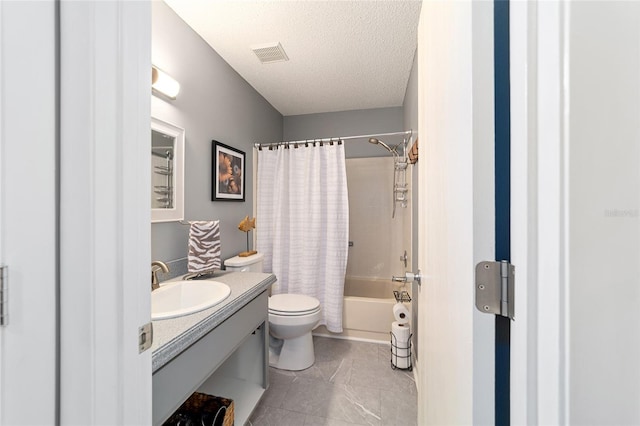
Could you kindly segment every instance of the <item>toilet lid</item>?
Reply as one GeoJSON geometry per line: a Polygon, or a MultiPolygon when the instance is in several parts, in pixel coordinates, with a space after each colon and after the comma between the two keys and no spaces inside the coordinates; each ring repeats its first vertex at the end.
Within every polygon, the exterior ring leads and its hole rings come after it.
{"type": "Polygon", "coordinates": [[[297,294],[278,294],[270,297],[268,303],[270,312],[281,315],[290,315],[294,314],[301,315],[319,310],[320,302],[316,298],[309,296],[297,294]]]}

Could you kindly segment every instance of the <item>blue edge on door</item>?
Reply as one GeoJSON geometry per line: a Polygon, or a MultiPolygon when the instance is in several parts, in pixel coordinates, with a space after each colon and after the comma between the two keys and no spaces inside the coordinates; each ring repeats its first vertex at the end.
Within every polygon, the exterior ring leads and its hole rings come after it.
{"type": "MultiPolygon", "coordinates": [[[[495,135],[495,260],[511,261],[510,256],[510,81],[509,66],[510,62],[509,47],[509,0],[494,0],[494,59],[495,135]]],[[[499,426],[510,425],[510,319],[497,315],[495,319],[495,424],[499,426]]]]}

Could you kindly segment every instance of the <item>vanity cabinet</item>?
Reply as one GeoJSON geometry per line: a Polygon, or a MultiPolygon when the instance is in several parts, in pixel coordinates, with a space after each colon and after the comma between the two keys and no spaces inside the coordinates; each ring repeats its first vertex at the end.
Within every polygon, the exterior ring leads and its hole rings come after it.
{"type": "Polygon", "coordinates": [[[265,290],[170,361],[153,373],[152,383],[153,393],[153,425],[160,425],[195,391],[231,399],[234,401],[235,425],[241,425],[245,423],[268,386],[268,294],[265,290]]]}

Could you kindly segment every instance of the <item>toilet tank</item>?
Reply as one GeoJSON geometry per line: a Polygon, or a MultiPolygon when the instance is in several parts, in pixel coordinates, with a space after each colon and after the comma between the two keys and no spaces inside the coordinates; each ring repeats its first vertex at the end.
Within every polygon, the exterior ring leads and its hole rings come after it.
{"type": "Polygon", "coordinates": [[[245,257],[236,256],[225,260],[224,263],[226,271],[245,272],[263,272],[263,259],[264,255],[262,253],[258,253],[253,255],[245,257]]]}

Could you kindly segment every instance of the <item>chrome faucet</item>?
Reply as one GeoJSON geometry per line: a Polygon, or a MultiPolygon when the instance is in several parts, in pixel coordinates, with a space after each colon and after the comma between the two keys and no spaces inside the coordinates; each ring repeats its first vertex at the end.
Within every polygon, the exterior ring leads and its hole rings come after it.
{"type": "Polygon", "coordinates": [[[159,288],[159,283],[157,275],[158,272],[161,271],[165,274],[169,272],[169,268],[164,262],[160,261],[153,261],[151,264],[151,285],[152,291],[159,288]]]}

